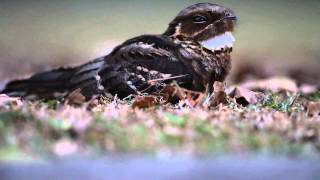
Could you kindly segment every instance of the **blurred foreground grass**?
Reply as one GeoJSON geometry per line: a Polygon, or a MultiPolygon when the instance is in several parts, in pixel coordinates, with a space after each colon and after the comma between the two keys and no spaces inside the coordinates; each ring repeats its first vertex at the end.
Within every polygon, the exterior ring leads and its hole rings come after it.
{"type": "Polygon", "coordinates": [[[230,99],[226,105],[220,105],[210,110],[198,107],[194,108],[184,107],[180,105],[157,106],[146,109],[132,109],[130,101],[115,100],[104,104],[100,104],[89,110],[87,105],[79,107],[62,104],[56,101],[44,103],[40,102],[21,102],[14,99],[9,100],[1,106],[0,117],[0,160],[33,160],[57,156],[82,155],[102,155],[108,153],[146,153],[151,154],[174,153],[192,155],[259,154],[297,156],[319,158],[320,152],[320,118],[319,114],[313,114],[303,107],[303,101],[307,98],[318,101],[320,97],[318,92],[308,96],[301,96],[269,93],[261,103],[245,107],[238,105],[236,101],[230,99]]]}

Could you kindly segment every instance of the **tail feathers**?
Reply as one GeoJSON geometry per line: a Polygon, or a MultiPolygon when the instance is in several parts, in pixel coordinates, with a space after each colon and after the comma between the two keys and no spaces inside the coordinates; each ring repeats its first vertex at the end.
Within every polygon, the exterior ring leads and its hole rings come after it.
{"type": "Polygon", "coordinates": [[[69,82],[75,70],[72,68],[61,68],[55,70],[37,73],[28,79],[18,80],[12,81],[7,84],[5,88],[1,93],[8,94],[9,96],[13,96],[26,97],[34,95],[36,99],[42,98],[46,99],[55,98],[63,93],[67,92],[71,86],[69,82]]]}

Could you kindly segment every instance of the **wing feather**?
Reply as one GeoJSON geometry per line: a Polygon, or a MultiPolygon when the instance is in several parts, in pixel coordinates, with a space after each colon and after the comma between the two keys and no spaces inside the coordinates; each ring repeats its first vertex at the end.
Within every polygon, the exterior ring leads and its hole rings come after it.
{"type": "Polygon", "coordinates": [[[111,89],[110,79],[108,78],[108,74],[113,71],[121,72],[122,76],[119,80],[127,86],[122,86],[131,89],[138,93],[150,86],[149,80],[159,79],[159,83],[152,86],[161,86],[165,82],[160,80],[173,76],[180,77],[176,79],[170,79],[170,81],[175,80],[182,84],[191,83],[192,75],[183,63],[179,61],[175,53],[177,51],[177,47],[171,43],[171,41],[159,36],[149,36],[145,35],[128,41],[124,43],[115,49],[108,58],[104,66],[99,73],[100,77],[103,79],[102,83],[107,89],[111,89]],[[117,70],[108,68],[108,66],[122,65],[117,70]]]}

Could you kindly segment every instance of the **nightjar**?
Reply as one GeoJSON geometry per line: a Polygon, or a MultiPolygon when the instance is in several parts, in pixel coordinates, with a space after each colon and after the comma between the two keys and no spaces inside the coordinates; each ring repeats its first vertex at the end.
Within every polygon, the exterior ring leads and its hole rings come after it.
{"type": "Polygon", "coordinates": [[[67,68],[61,68],[35,74],[27,79],[10,81],[2,92],[12,96],[37,99],[51,99],[64,97],[76,89],[80,89],[82,94],[88,99],[95,95],[106,93],[116,94],[122,98],[126,97],[133,94],[149,93],[159,91],[164,85],[174,81],[181,87],[195,91],[203,91],[207,90],[212,91],[214,81],[224,81],[231,68],[231,58],[230,54],[235,40],[232,34],[236,23],[236,17],[233,11],[220,5],[209,3],[199,3],[190,6],[184,9],[172,20],[164,33],[157,35],[142,35],[128,40],[113,49],[111,53],[80,66],[67,68]]]}

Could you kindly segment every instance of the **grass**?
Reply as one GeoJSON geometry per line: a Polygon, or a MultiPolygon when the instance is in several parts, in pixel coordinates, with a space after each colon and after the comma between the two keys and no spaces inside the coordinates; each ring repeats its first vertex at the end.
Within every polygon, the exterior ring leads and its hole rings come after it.
{"type": "MultiPolygon", "coordinates": [[[[292,110],[291,108],[293,104],[297,99],[300,95],[298,94],[292,95],[288,93],[286,94],[278,94],[272,93],[270,92],[264,100],[262,104],[263,107],[274,109],[274,110],[284,112],[291,112],[292,110]]],[[[310,96],[305,96],[308,97],[312,97],[310,96]]]]}
{"type": "Polygon", "coordinates": [[[309,100],[312,101],[316,101],[320,100],[320,91],[319,91],[312,93],[308,95],[305,95],[304,97],[309,100]]]}
{"type": "MultiPolygon", "coordinates": [[[[216,154],[228,154],[259,153],[292,156],[306,156],[319,157],[319,141],[318,134],[320,127],[319,116],[309,117],[301,102],[306,98],[302,96],[285,94],[269,94],[260,104],[243,107],[231,99],[228,104],[216,106],[212,109],[183,107],[178,108],[172,105],[168,106],[156,106],[145,109],[132,109],[132,102],[119,100],[109,103],[99,105],[88,111],[86,106],[76,107],[61,103],[39,103],[21,102],[20,107],[9,101],[0,112],[0,160],[18,160],[35,159],[47,157],[80,154],[101,154],[113,152],[147,153],[156,154],[160,152],[167,152],[199,155],[216,154]]],[[[316,95],[311,95],[307,98],[318,99],[316,95]]]]}

